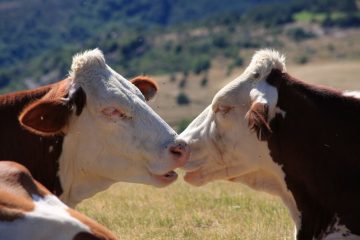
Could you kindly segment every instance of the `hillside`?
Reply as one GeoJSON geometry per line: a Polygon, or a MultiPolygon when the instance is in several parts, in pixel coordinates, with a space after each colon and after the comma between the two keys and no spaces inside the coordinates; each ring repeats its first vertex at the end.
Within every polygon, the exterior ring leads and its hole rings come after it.
{"type": "Polygon", "coordinates": [[[298,63],[305,64],[320,58],[339,59],[358,59],[360,54],[356,43],[360,18],[357,1],[351,0],[338,1],[334,0],[299,1],[275,0],[239,1],[235,0],[213,1],[207,0],[193,1],[185,0],[181,1],[119,0],[104,1],[94,0],[71,1],[43,0],[0,0],[0,91],[4,92],[36,86],[59,80],[66,75],[71,61],[71,57],[74,53],[90,48],[98,47],[104,51],[110,65],[126,77],[130,77],[142,73],[154,75],[171,74],[170,78],[181,75],[182,81],[178,88],[185,87],[189,74],[202,76],[204,85],[211,77],[209,72],[219,61],[223,64],[222,68],[226,70],[226,75],[231,73],[234,68],[241,67],[249,54],[260,47],[270,47],[283,50],[293,56],[290,60],[298,63]],[[320,44],[323,49],[319,49],[315,44],[322,43],[319,39],[328,41],[328,45],[320,44]],[[340,34],[345,36],[340,41],[336,40],[340,34]],[[313,41],[315,45],[307,44],[313,41]]]}
{"type": "MultiPolygon", "coordinates": [[[[157,26],[171,26],[191,22],[227,12],[236,12],[241,13],[250,7],[266,1],[249,1],[224,0],[220,3],[205,0],[195,1],[177,1],[163,0],[159,1],[139,0],[135,1],[123,0],[111,0],[107,1],[91,0],[72,1],[66,0],[59,1],[55,0],[34,0],[30,1],[22,0],[0,0],[0,27],[1,37],[0,42],[1,46],[0,65],[9,65],[25,59],[30,59],[45,50],[55,49],[67,44],[78,44],[79,48],[88,40],[113,31],[126,32],[134,30],[142,31],[157,26]]],[[[278,2],[273,0],[268,2],[278,2]]]]}

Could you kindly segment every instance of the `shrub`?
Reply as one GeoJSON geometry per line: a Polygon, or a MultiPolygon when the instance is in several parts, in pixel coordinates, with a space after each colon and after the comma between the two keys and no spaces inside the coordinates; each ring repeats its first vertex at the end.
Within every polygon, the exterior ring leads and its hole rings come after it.
{"type": "Polygon", "coordinates": [[[171,74],[169,79],[171,83],[172,82],[175,82],[176,80],[176,75],[175,74],[171,74]]]}
{"type": "Polygon", "coordinates": [[[181,92],[177,97],[177,104],[180,105],[186,105],[190,104],[190,100],[184,92],[181,92]]]}
{"type": "Polygon", "coordinates": [[[187,83],[187,79],[183,78],[185,79],[182,79],[179,83],[179,88],[182,89],[186,87],[187,83]]]}
{"type": "Polygon", "coordinates": [[[201,87],[206,87],[208,84],[208,77],[205,75],[201,81],[200,83],[201,87]]]}
{"type": "Polygon", "coordinates": [[[305,64],[309,62],[309,57],[306,55],[299,55],[301,56],[297,56],[295,59],[295,62],[299,64],[305,64]]]}
{"type": "Polygon", "coordinates": [[[299,28],[294,28],[287,31],[287,35],[288,37],[296,42],[298,42],[312,38],[316,37],[314,36],[316,35],[311,32],[303,30],[305,29],[299,28]]]}
{"type": "Polygon", "coordinates": [[[187,84],[188,72],[186,71],[183,72],[183,77],[179,83],[179,88],[181,89],[185,88],[187,84]]]}
{"type": "Polygon", "coordinates": [[[233,66],[236,67],[241,67],[243,65],[244,61],[244,59],[242,57],[238,56],[234,59],[233,66]]]}
{"type": "Polygon", "coordinates": [[[177,131],[179,134],[184,131],[191,122],[193,120],[189,119],[185,118],[186,119],[182,119],[179,123],[177,127],[177,131]]]}
{"type": "Polygon", "coordinates": [[[213,45],[218,48],[227,48],[229,46],[229,42],[227,40],[225,36],[216,36],[212,41],[213,45]]]}
{"type": "Polygon", "coordinates": [[[232,72],[235,67],[241,67],[243,65],[244,61],[242,57],[238,56],[237,56],[232,63],[228,65],[227,70],[227,71],[226,75],[229,76],[232,72]]]}
{"type": "Polygon", "coordinates": [[[206,71],[211,67],[211,63],[209,59],[207,58],[202,58],[204,59],[199,59],[196,63],[194,69],[194,73],[196,74],[200,74],[202,72],[206,71]]]}

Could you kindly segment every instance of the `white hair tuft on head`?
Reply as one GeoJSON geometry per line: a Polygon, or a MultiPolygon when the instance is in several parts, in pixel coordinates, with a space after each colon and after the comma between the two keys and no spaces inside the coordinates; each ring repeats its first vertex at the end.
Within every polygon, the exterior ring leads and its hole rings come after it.
{"type": "Polygon", "coordinates": [[[281,71],[282,72],[286,72],[285,60],[285,56],[281,54],[277,51],[272,49],[263,49],[258,51],[253,55],[253,56],[251,61],[247,69],[247,71],[259,73],[262,77],[266,77],[273,69],[277,69],[281,71]]]}
{"type": "Polygon", "coordinates": [[[81,72],[86,72],[90,70],[90,69],[99,68],[105,68],[106,66],[105,59],[103,54],[102,51],[97,48],[96,48],[92,50],[87,50],[81,53],[79,53],[73,56],[73,59],[71,67],[70,76],[74,76],[81,72]]]}

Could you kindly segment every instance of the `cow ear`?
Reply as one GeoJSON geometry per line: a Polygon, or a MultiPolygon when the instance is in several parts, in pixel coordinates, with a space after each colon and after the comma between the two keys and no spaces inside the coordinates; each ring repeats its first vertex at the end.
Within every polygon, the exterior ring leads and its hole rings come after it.
{"type": "Polygon", "coordinates": [[[44,98],[38,100],[25,107],[19,117],[19,121],[22,126],[26,129],[39,135],[46,136],[50,136],[65,133],[68,123],[74,107],[76,108],[76,114],[79,115],[84,107],[86,100],[86,96],[84,92],[80,87],[66,98],[60,97],[53,98],[49,98],[45,94],[44,98]]]}
{"type": "Polygon", "coordinates": [[[263,141],[267,139],[272,132],[268,122],[269,109],[268,104],[259,102],[254,102],[247,113],[245,117],[248,122],[249,129],[255,132],[259,140],[263,141]]]}
{"type": "Polygon", "coordinates": [[[60,99],[41,99],[36,101],[25,108],[19,117],[20,124],[28,130],[37,134],[45,136],[58,134],[62,133],[64,129],[68,122],[69,118],[71,114],[71,108],[66,100],[60,99]]]}
{"type": "Polygon", "coordinates": [[[148,101],[153,98],[156,94],[158,90],[158,86],[156,82],[151,78],[147,76],[138,76],[131,80],[131,83],[135,85],[142,93],[147,101],[148,101]]]}

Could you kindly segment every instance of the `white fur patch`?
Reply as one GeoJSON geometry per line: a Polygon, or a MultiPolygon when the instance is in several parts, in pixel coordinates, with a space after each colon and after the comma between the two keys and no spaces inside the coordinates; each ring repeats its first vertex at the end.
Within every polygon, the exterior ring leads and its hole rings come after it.
{"type": "Polygon", "coordinates": [[[344,225],[340,225],[339,223],[339,219],[337,216],[335,224],[333,224],[329,226],[328,227],[320,240],[340,240],[338,239],[347,240],[359,240],[360,238],[360,236],[358,235],[352,234],[348,228],[344,225]]]}
{"type": "Polygon", "coordinates": [[[250,63],[246,71],[247,72],[255,73],[259,74],[260,79],[263,79],[267,77],[273,69],[277,69],[283,72],[287,71],[286,70],[285,61],[285,56],[281,54],[277,51],[270,49],[264,49],[258,51],[254,54],[250,63]]]}
{"type": "Polygon", "coordinates": [[[104,56],[101,50],[100,50],[96,48],[96,49],[84,51],[84,52],[76,54],[73,58],[72,64],[71,67],[70,76],[75,77],[78,73],[83,72],[89,71],[89,69],[92,70],[90,69],[106,68],[106,65],[104,56]]]}
{"type": "MultiPolygon", "coordinates": [[[[276,88],[265,81],[268,76],[272,70],[277,69],[282,72],[286,72],[285,60],[285,56],[274,50],[268,49],[263,49],[255,53],[249,65],[242,76],[244,76],[243,82],[249,81],[249,85],[252,81],[252,88],[250,92],[250,97],[253,102],[257,102],[264,103],[268,104],[269,110],[269,117],[268,122],[278,113],[276,106],[278,99],[278,92],[276,88]]],[[[284,116],[283,112],[279,112],[285,117],[284,116]]]]}
{"type": "Polygon", "coordinates": [[[59,240],[68,239],[72,239],[78,232],[91,232],[88,226],[85,225],[77,219],[72,217],[67,211],[68,207],[64,204],[56,197],[52,195],[48,195],[43,197],[32,195],[35,206],[34,210],[31,212],[26,212],[24,218],[19,218],[18,220],[7,222],[0,222],[0,239],[30,239],[34,240],[51,239],[59,240]]]}
{"type": "Polygon", "coordinates": [[[360,99],[360,91],[344,91],[343,94],[345,96],[352,97],[360,99]]]}
{"type": "Polygon", "coordinates": [[[269,112],[268,114],[269,119],[266,120],[270,121],[274,116],[275,118],[276,110],[276,106],[278,99],[278,93],[277,89],[273,86],[269,85],[266,81],[262,81],[257,84],[257,86],[250,91],[250,97],[253,103],[254,102],[258,102],[263,104],[267,104],[269,108],[269,112]]]}
{"type": "Polygon", "coordinates": [[[286,115],[286,111],[283,110],[278,107],[275,108],[275,113],[278,114],[280,114],[284,119],[286,115]]]}

